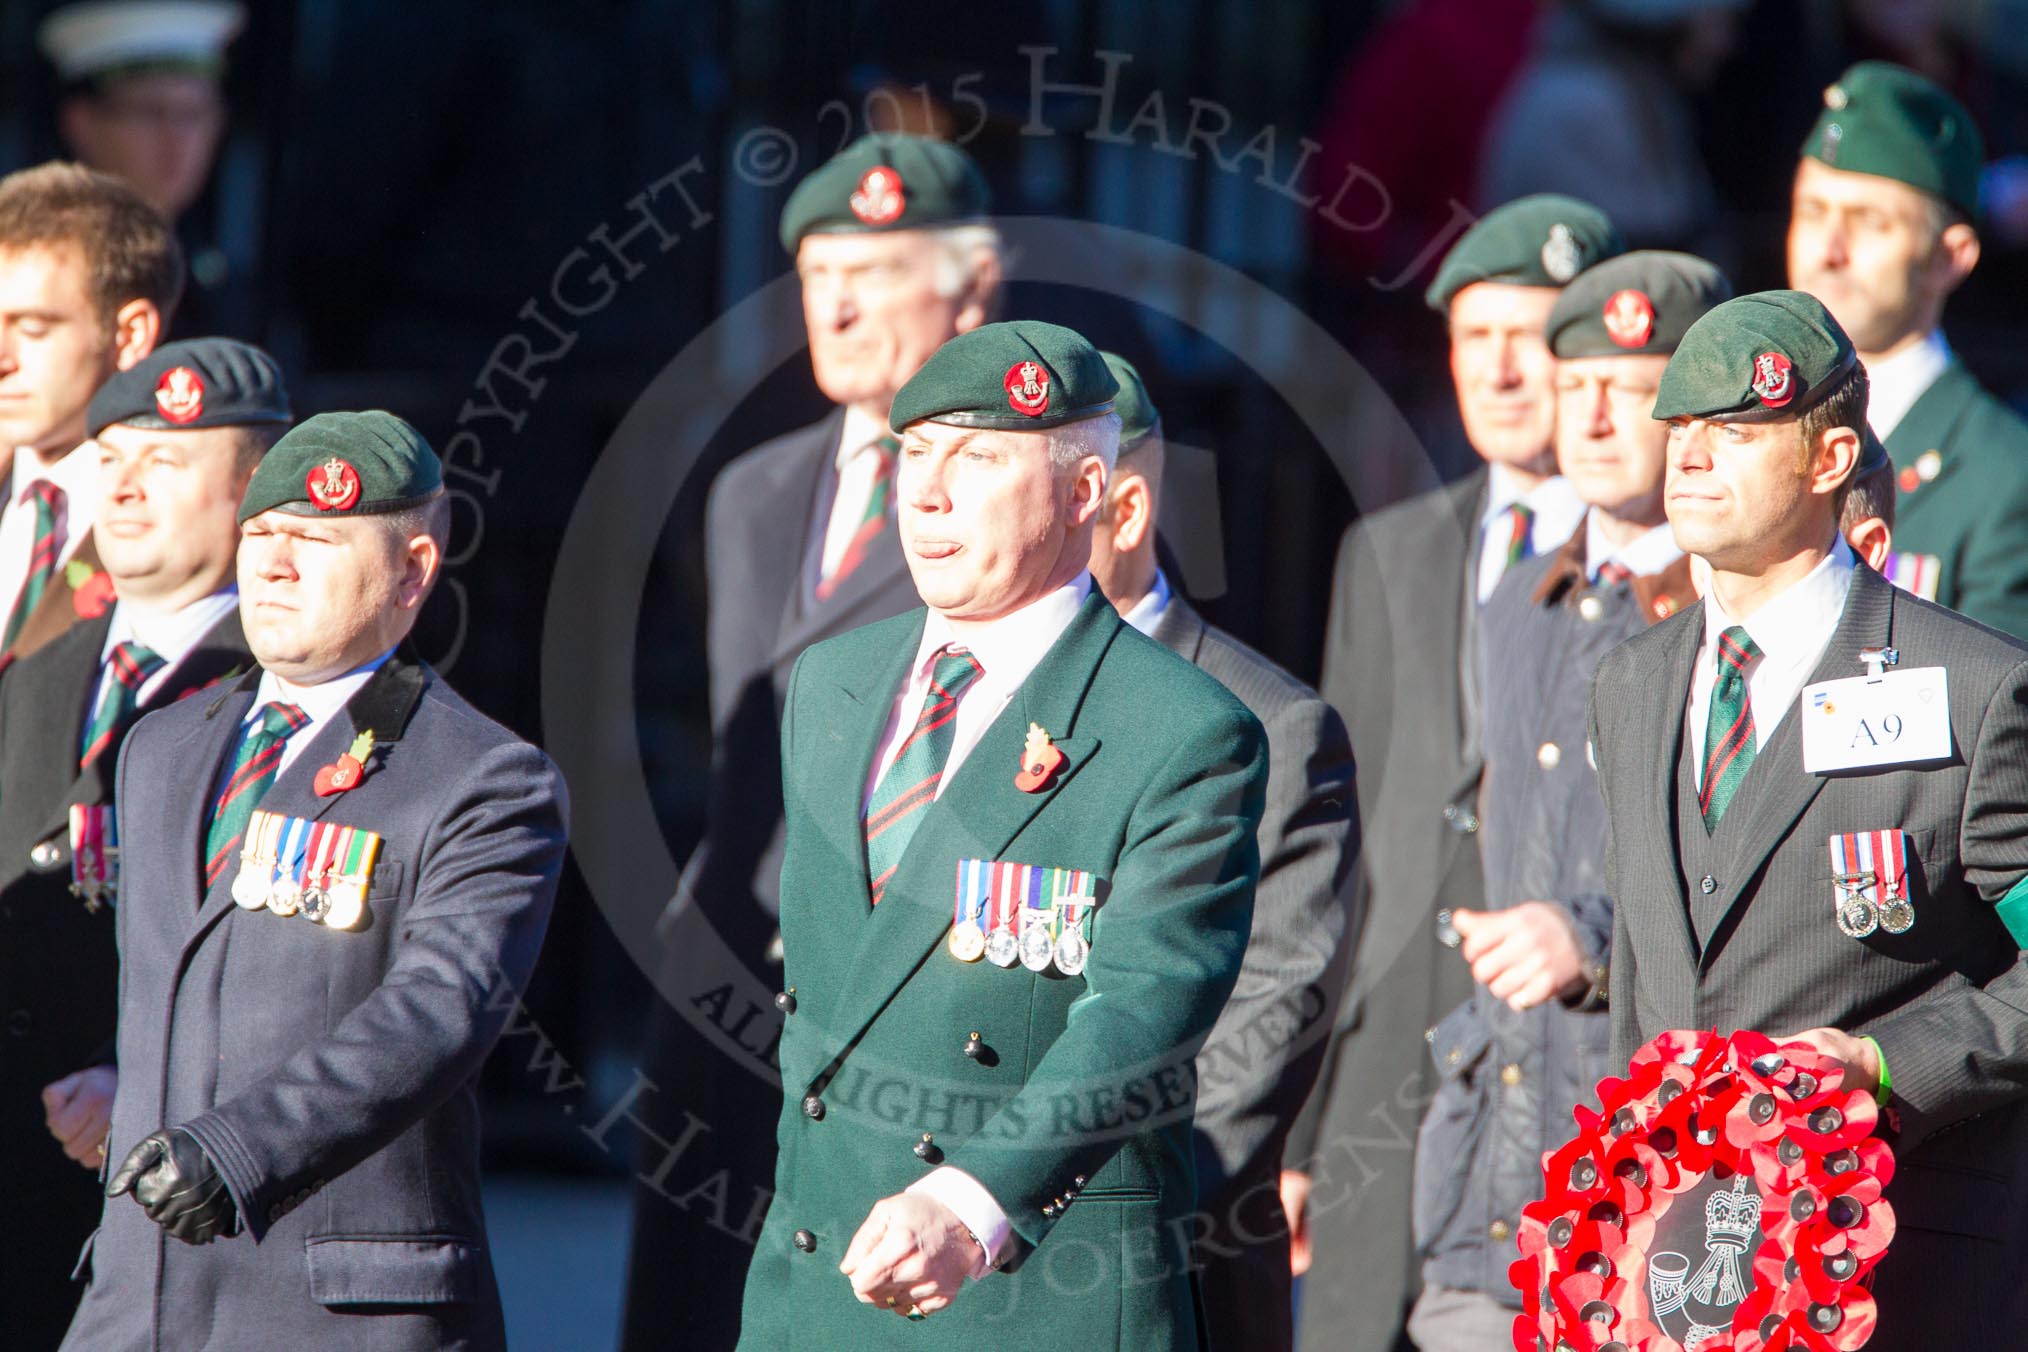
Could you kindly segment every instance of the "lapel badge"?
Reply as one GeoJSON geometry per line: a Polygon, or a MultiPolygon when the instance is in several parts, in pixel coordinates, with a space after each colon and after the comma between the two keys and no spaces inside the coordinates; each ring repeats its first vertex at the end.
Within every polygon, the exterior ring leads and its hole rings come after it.
{"type": "Polygon", "coordinates": [[[340,755],[335,762],[318,770],[313,781],[313,790],[319,797],[329,797],[356,787],[364,777],[365,765],[375,744],[371,729],[359,733],[346,753],[340,755]]]}
{"type": "Polygon", "coordinates": [[[114,587],[110,575],[102,569],[95,569],[83,559],[73,559],[65,565],[65,580],[72,592],[72,604],[75,614],[82,619],[94,619],[103,615],[114,601],[114,587]]]}
{"type": "Polygon", "coordinates": [[[343,511],[352,507],[358,500],[361,490],[360,480],[356,469],[347,462],[334,456],[310,470],[305,484],[312,503],[321,511],[343,511]]]}
{"type": "Polygon", "coordinates": [[[1916,460],[1914,468],[1920,481],[1926,483],[1934,480],[1940,472],[1942,462],[1939,450],[1933,448],[1926,451],[1916,460]]]}
{"type": "Polygon", "coordinates": [[[1014,785],[1023,792],[1033,793],[1042,790],[1067,762],[1063,752],[1053,745],[1050,737],[1039,724],[1031,723],[1021,761],[1021,771],[1015,776],[1014,785]]]}
{"type": "Polygon", "coordinates": [[[890,224],[902,216],[906,203],[906,191],[900,175],[890,166],[880,165],[868,169],[847,201],[855,217],[865,225],[878,227],[890,224]]]}
{"type": "Polygon", "coordinates": [[[1776,408],[1784,406],[1794,397],[1792,362],[1780,352],[1767,351],[1755,357],[1750,388],[1765,406],[1776,408]]]}

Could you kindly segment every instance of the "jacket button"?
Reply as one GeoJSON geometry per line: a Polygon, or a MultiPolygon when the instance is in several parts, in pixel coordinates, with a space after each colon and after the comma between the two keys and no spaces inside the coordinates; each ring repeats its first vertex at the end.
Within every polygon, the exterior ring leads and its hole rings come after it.
{"type": "Polygon", "coordinates": [[[913,1152],[918,1159],[933,1163],[943,1155],[939,1148],[935,1145],[932,1133],[924,1133],[921,1138],[913,1148],[913,1152]]]}
{"type": "Polygon", "coordinates": [[[813,1253],[817,1246],[817,1241],[813,1232],[807,1229],[797,1229],[792,1236],[792,1242],[797,1249],[805,1253],[813,1253]]]}
{"type": "Polygon", "coordinates": [[[815,1093],[805,1097],[802,1101],[801,1107],[804,1114],[813,1121],[822,1121],[826,1110],[823,1101],[815,1093]]]}
{"type": "Polygon", "coordinates": [[[1546,770],[1553,770],[1560,764],[1561,756],[1561,750],[1558,744],[1552,741],[1543,743],[1538,749],[1537,756],[1539,766],[1546,770]]]}
{"type": "Polygon", "coordinates": [[[977,1060],[983,1054],[984,1046],[981,1035],[978,1031],[972,1031],[963,1046],[962,1051],[967,1058],[977,1060]]]}
{"type": "Polygon", "coordinates": [[[796,1012],[797,1004],[793,987],[777,994],[774,998],[774,1003],[778,1010],[785,1014],[792,1015],[796,1012]]]}
{"type": "Polygon", "coordinates": [[[29,861],[32,867],[39,871],[47,871],[55,868],[61,861],[61,851],[54,839],[45,839],[32,847],[29,852],[29,861]]]}
{"type": "Polygon", "coordinates": [[[1455,823],[1456,828],[1460,833],[1471,834],[1476,833],[1480,827],[1480,820],[1474,813],[1467,811],[1460,814],[1455,823]]]}
{"type": "Polygon", "coordinates": [[[1054,1218],[1057,1213],[1057,1207],[1053,1204],[1045,1204],[1042,1208],[1042,1215],[1046,1218],[1054,1218]]]}
{"type": "Polygon", "coordinates": [[[1495,1220],[1488,1226],[1488,1236],[1495,1241],[1505,1241],[1510,1237],[1511,1233],[1509,1226],[1504,1220],[1495,1220]]]}
{"type": "Polygon", "coordinates": [[[1707,896],[1713,894],[1717,888],[1717,881],[1713,876],[1707,873],[1702,878],[1699,885],[1702,893],[1707,896]]]}
{"type": "Polygon", "coordinates": [[[30,1011],[23,1009],[15,1009],[8,1014],[6,1022],[6,1030],[9,1036],[17,1038],[25,1038],[29,1033],[34,1023],[30,1011]]]}
{"type": "Polygon", "coordinates": [[[1587,622],[1595,622],[1602,617],[1604,608],[1601,600],[1595,596],[1585,596],[1579,601],[1578,608],[1580,616],[1587,622]]]}
{"type": "Polygon", "coordinates": [[[1518,1086],[1523,1079],[1521,1067],[1516,1063],[1510,1063],[1502,1067],[1500,1075],[1503,1085],[1510,1087],[1518,1086]]]}

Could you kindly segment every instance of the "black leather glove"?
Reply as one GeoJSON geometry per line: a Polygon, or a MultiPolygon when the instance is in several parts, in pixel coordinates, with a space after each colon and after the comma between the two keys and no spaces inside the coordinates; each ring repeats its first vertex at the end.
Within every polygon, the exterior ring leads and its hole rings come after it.
{"type": "Polygon", "coordinates": [[[151,1218],[177,1239],[196,1246],[238,1231],[239,1216],[224,1180],[199,1142],[183,1129],[167,1129],[144,1138],[126,1156],[110,1178],[105,1192],[109,1198],[130,1192],[151,1218]]]}

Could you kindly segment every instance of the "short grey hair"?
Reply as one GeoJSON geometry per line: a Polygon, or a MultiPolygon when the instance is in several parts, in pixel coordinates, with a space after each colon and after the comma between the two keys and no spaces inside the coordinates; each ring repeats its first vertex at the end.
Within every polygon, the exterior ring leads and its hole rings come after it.
{"type": "Polygon", "coordinates": [[[998,259],[1002,251],[1002,241],[999,231],[991,224],[969,223],[936,229],[931,233],[938,250],[933,285],[938,296],[947,299],[958,296],[972,284],[976,268],[976,255],[983,250],[998,259]]]}
{"type": "Polygon", "coordinates": [[[1060,471],[1072,468],[1087,456],[1099,456],[1110,475],[1117,461],[1122,420],[1116,412],[1109,413],[1060,425],[1048,431],[1052,462],[1060,471]]]}
{"type": "Polygon", "coordinates": [[[417,534],[428,534],[442,550],[447,548],[451,522],[450,500],[447,492],[441,486],[430,497],[408,508],[385,514],[380,519],[391,540],[404,542],[417,534]]]}

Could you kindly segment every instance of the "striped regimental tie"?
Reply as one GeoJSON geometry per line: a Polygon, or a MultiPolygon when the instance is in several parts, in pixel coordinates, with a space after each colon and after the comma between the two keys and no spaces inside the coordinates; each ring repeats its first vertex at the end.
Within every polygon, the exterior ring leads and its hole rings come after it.
{"type": "Polygon", "coordinates": [[[926,809],[934,800],[954,740],[957,706],[965,691],[983,674],[983,668],[967,649],[949,644],[937,652],[919,718],[874,790],[864,825],[872,904],[877,905],[926,809]]]}
{"type": "Polygon", "coordinates": [[[235,756],[233,770],[213,806],[207,826],[203,883],[207,890],[230,865],[239,848],[246,827],[263,794],[276,777],[287,738],[308,724],[308,716],[297,705],[272,702],[262,706],[257,720],[245,731],[235,756]]]}
{"type": "Polygon", "coordinates": [[[1756,751],[1755,725],[1747,685],[1747,668],[1763,655],[1742,626],[1730,626],[1719,635],[1716,676],[1707,721],[1699,801],[1707,831],[1714,830],[1754,760],[1756,751]]]}
{"type": "Polygon", "coordinates": [[[819,600],[828,599],[864,560],[873,543],[887,526],[892,514],[893,492],[899,445],[899,440],[890,435],[879,438],[872,446],[879,459],[878,466],[859,525],[833,568],[818,583],[815,594],[819,600]]]}
{"type": "Polygon", "coordinates": [[[66,501],[64,490],[46,479],[38,479],[24,490],[21,501],[25,506],[32,497],[35,509],[35,531],[28,570],[8,620],[0,647],[11,648],[27,618],[40,601],[56,571],[57,560],[63,543],[59,523],[66,501]]]}
{"type": "Polygon", "coordinates": [[[141,643],[129,640],[116,644],[106,664],[106,674],[97,708],[83,735],[79,763],[81,769],[112,750],[133,720],[139,704],[139,691],[148,678],[163,667],[166,660],[141,643]]]}
{"type": "Polygon", "coordinates": [[[1505,514],[1510,520],[1510,531],[1506,549],[1505,566],[1510,568],[1521,561],[1533,555],[1532,528],[1536,514],[1534,509],[1525,503],[1517,502],[1509,507],[1505,514]]]}

